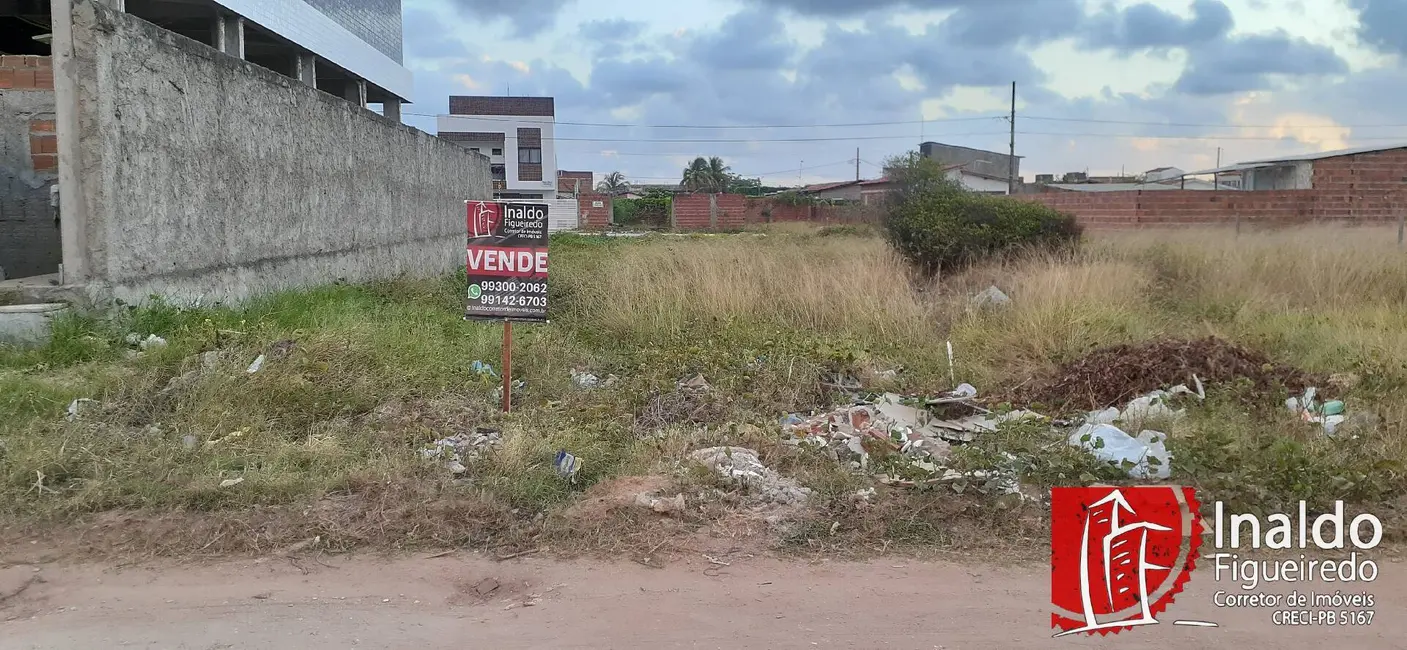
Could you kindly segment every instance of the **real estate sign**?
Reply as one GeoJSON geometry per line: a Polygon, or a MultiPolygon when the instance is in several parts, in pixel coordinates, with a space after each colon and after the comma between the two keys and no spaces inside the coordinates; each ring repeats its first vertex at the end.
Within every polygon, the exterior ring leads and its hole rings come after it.
{"type": "Polygon", "coordinates": [[[519,202],[467,201],[468,234],[466,268],[469,281],[465,319],[543,322],[547,317],[548,224],[548,207],[545,203],[519,202]]]}

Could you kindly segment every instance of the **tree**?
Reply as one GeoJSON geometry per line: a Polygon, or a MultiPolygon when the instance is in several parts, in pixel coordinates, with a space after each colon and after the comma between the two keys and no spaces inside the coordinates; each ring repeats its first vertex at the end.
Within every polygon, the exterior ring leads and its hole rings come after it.
{"type": "Polygon", "coordinates": [[[607,174],[597,185],[596,190],[604,194],[615,196],[628,193],[630,190],[630,185],[623,174],[618,171],[614,171],[607,174]]]}
{"type": "Polygon", "coordinates": [[[705,158],[701,156],[696,158],[684,169],[681,184],[686,191],[697,192],[717,193],[726,191],[733,178],[730,169],[720,157],[705,158]]]}

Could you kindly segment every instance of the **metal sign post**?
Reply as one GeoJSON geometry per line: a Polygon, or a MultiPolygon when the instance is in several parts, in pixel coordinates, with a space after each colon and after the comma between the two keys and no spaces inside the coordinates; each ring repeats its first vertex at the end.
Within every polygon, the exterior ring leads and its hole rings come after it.
{"type": "Polygon", "coordinates": [[[503,325],[502,357],[503,371],[502,405],[504,412],[510,412],[513,383],[511,366],[512,326],[514,321],[547,323],[548,205],[544,202],[466,201],[468,238],[466,256],[466,270],[468,285],[465,320],[501,321],[503,325]]]}

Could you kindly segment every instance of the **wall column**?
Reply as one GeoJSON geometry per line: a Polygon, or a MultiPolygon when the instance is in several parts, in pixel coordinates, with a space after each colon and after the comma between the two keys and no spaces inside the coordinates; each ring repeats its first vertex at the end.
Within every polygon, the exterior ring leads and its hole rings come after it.
{"type": "Polygon", "coordinates": [[[401,122],[401,102],[397,99],[388,99],[383,102],[383,116],[397,122],[401,122]]]}
{"type": "Polygon", "coordinates": [[[347,82],[344,93],[344,98],[362,107],[366,107],[366,82],[361,79],[355,79],[347,82]]]}
{"type": "Polygon", "coordinates": [[[227,14],[217,14],[214,27],[215,39],[214,47],[223,53],[241,59],[245,58],[244,17],[227,14]]]}
{"type": "Polygon", "coordinates": [[[294,56],[294,62],[295,78],[299,81],[307,85],[315,87],[317,78],[316,73],[316,55],[310,53],[299,51],[294,56]]]}

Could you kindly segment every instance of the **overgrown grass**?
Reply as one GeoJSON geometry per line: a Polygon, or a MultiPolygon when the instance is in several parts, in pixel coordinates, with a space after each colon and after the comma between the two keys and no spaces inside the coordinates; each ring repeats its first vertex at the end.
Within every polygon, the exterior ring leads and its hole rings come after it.
{"type": "MultiPolygon", "coordinates": [[[[1029,516],[1008,517],[949,491],[890,492],[874,505],[858,507],[850,495],[867,483],[824,458],[780,444],[775,422],[783,413],[825,408],[833,401],[817,384],[825,373],[904,369],[886,388],[926,394],[949,387],[945,341],[956,348],[955,378],[996,394],[1095,347],[1164,336],[1220,335],[1311,371],[1357,373],[1363,380],[1345,395],[1350,412],[1373,412],[1378,423],[1329,439],[1277,412],[1279,396],[1256,396],[1267,408],[1249,412],[1222,387],[1169,430],[1176,479],[1193,483],[1234,504],[1271,510],[1297,499],[1320,503],[1342,498],[1367,507],[1390,508],[1405,488],[1402,417],[1407,411],[1407,259],[1385,231],[1317,229],[1252,234],[1182,231],[1095,237],[1079,253],[998,262],[934,284],[918,284],[878,237],[861,229],[799,229],[790,225],[737,236],[617,238],[567,235],[553,239],[552,323],[514,328],[514,376],[527,382],[511,415],[498,413],[493,382],[470,371],[474,359],[499,367],[501,325],[463,322],[460,277],[330,287],[264,298],[237,309],[194,309],[157,304],[110,317],[63,321],[44,349],[0,351],[0,513],[21,531],[124,518],[99,537],[142,552],[178,553],[263,550],[318,535],[330,546],[593,544],[633,536],[632,528],[570,519],[563,514],[583,489],[613,477],[665,473],[702,489],[680,462],[692,448],[739,443],[758,448],[767,462],[815,489],[815,523],[795,530],[792,541],[813,545],[841,521],[840,539],[962,546],[957,521],[1014,528],[1018,538],[1037,535],[1029,516]],[[476,427],[501,428],[505,442],[458,479],[417,455],[426,443],[476,427]],[[975,311],[968,297],[994,282],[1014,300],[1008,310],[975,311]],[[613,387],[581,391],[571,381],[572,368],[621,377],[613,387]],[[561,448],[585,461],[575,485],[560,479],[551,462],[561,448]],[[675,381],[701,372],[714,388],[702,397],[679,394],[675,381]],[[138,354],[124,339],[130,334],[164,336],[170,344],[138,354]],[[63,417],[69,402],[92,398],[74,422],[63,417]],[[256,374],[245,370],[261,352],[269,359],[256,374]]],[[[984,439],[961,455],[964,463],[994,463],[1002,450],[1022,457],[1028,483],[1050,485],[1116,479],[1045,428],[1018,427],[984,439]]]]}

